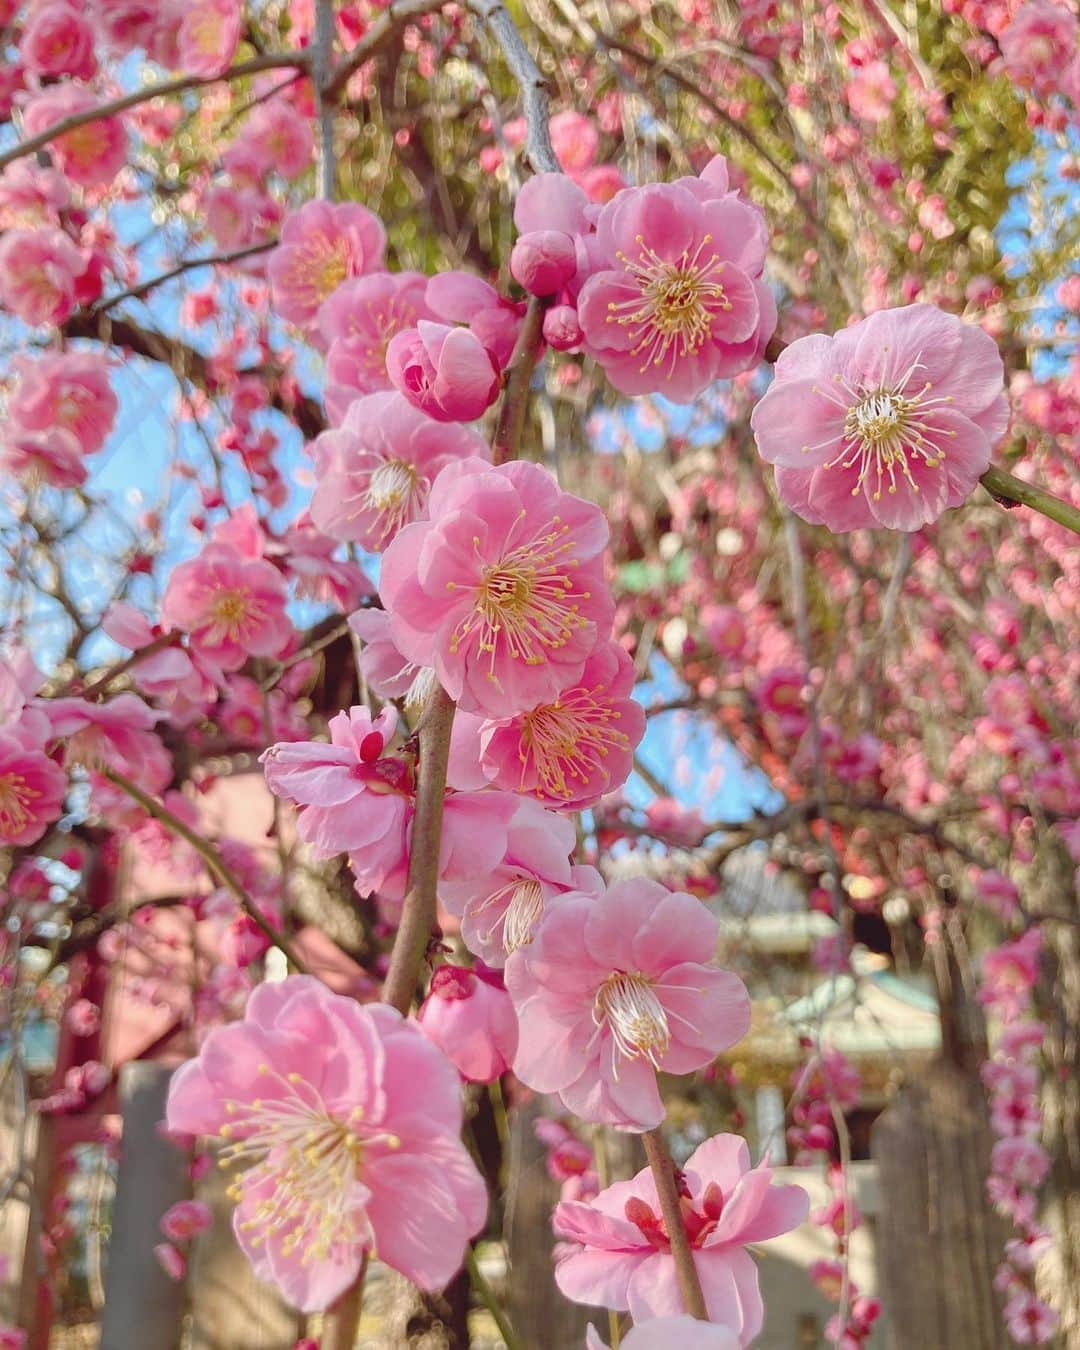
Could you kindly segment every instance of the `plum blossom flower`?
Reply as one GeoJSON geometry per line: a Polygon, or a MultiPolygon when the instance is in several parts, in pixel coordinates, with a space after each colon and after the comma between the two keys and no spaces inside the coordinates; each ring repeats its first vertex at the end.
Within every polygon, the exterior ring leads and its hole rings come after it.
{"type": "Polygon", "coordinates": [[[404,657],[418,666],[432,664],[443,687],[464,709],[495,717],[511,716],[554,698],[579,680],[590,652],[609,636],[614,607],[602,571],[608,527],[600,509],[561,490],[547,471],[524,460],[493,468],[474,458],[445,467],[434,484],[428,502],[428,519],[403,528],[383,555],[380,590],[391,619],[390,635],[404,657]]]}
{"type": "Polygon", "coordinates": [[[377,216],[365,207],[355,203],[333,204],[320,200],[307,203],[287,217],[281,231],[279,245],[270,257],[268,269],[275,304],[282,317],[302,327],[313,327],[321,305],[345,280],[382,269],[386,240],[385,231],[377,216]]]}
{"type": "Polygon", "coordinates": [[[500,385],[500,373],[492,355],[470,329],[420,320],[415,327],[398,332],[390,341],[386,350],[386,367],[391,383],[416,407],[438,421],[471,421],[481,416],[497,397],[500,385]]]}
{"type": "Polygon", "coordinates": [[[568,892],[549,907],[530,945],[519,948],[507,961],[505,979],[519,1019],[520,1044],[513,1071],[536,1091],[557,1093],[567,1109],[587,1120],[633,1130],[654,1129],[665,1117],[656,1079],[657,1071],[679,1074],[701,1067],[745,1035],[750,1023],[750,999],[739,977],[711,965],[717,945],[717,921],[696,898],[642,878],[617,883],[599,896],[568,892]]]}
{"type": "Polygon", "coordinates": [[[48,827],[61,813],[68,786],[67,776],[42,750],[32,735],[17,723],[0,729],[0,845],[28,846],[40,839],[48,827]]]}
{"type": "Polygon", "coordinates": [[[195,558],[176,567],[170,576],[161,607],[162,625],[189,633],[192,645],[225,670],[238,670],[252,655],[272,657],[279,655],[292,636],[292,625],[285,612],[287,593],[280,572],[271,564],[262,558],[246,557],[226,543],[212,542],[195,558]]]}
{"type": "Polygon", "coordinates": [[[244,126],[242,133],[224,153],[222,162],[235,182],[241,177],[241,161],[257,181],[272,170],[291,182],[310,166],[314,147],[314,139],[310,119],[303,115],[288,99],[277,97],[263,102],[253,109],[244,126]]]}
{"type": "Polygon", "coordinates": [[[757,364],[776,323],[775,305],[762,275],[768,236],[761,211],[726,189],[726,172],[722,182],[715,177],[623,189],[601,210],[590,249],[594,270],[579,295],[578,312],[588,353],[597,360],[616,389],[627,394],[658,392],[676,402],[690,403],[715,379],[736,374],[757,364]]]}
{"type": "Polygon", "coordinates": [[[547,804],[567,811],[584,809],[624,783],[631,773],[634,751],[645,733],[645,710],[630,697],[636,679],[633,662],[620,645],[611,641],[597,647],[587,659],[580,681],[560,693],[554,701],[541,703],[511,719],[479,722],[462,713],[462,728],[478,738],[481,770],[492,785],[521,793],[530,793],[547,804]]]}
{"type": "Polygon", "coordinates": [[[1019,938],[986,953],[982,967],[982,983],[977,994],[978,1001],[991,1008],[1006,1022],[1011,1022],[1029,1008],[1031,1000],[1031,992],[1038,980],[1042,943],[1041,929],[1032,927],[1019,938]]]}
{"type": "Polygon", "coordinates": [[[426,416],[395,392],[378,392],[353,400],[339,429],[323,432],[311,445],[315,457],[317,485],[309,508],[316,528],[335,539],[355,541],[368,551],[382,551],[402,527],[423,516],[432,482],[445,464],[470,456],[490,458],[490,450],[484,438],[468,428],[440,423],[426,416]]]}
{"type": "Polygon", "coordinates": [[[202,76],[218,75],[227,68],[233,59],[239,39],[243,7],[240,0],[195,0],[184,6],[177,36],[179,67],[187,73],[202,76]]]}
{"type": "Polygon", "coordinates": [[[1007,1329],[1014,1341],[1021,1345],[1031,1345],[1044,1344],[1052,1337],[1058,1326],[1059,1316],[1055,1310],[1043,1301],[1031,1290],[1024,1288],[1013,1295],[1003,1309],[1007,1329]]]}
{"type": "MultiPolygon", "coordinates": [[[[631,1329],[621,1340],[622,1350],[670,1350],[677,1346],[681,1350],[739,1350],[740,1342],[736,1331],[713,1322],[704,1322],[683,1313],[678,1316],[652,1318],[631,1329]]],[[[608,1350],[591,1324],[586,1330],[586,1350],[608,1350]]]]}
{"type": "Polygon", "coordinates": [[[6,231],[0,239],[0,305],[31,326],[63,323],[73,312],[76,302],[77,281],[86,270],[86,261],[71,239],[59,229],[48,227],[39,229],[20,228],[6,231]]]}
{"type": "Polygon", "coordinates": [[[57,225],[61,213],[71,202],[70,184],[54,169],[44,167],[30,160],[17,160],[0,172],[0,227],[6,230],[20,226],[57,225]]]}
{"type": "Polygon", "coordinates": [[[860,67],[845,86],[845,96],[852,113],[865,121],[876,124],[889,117],[893,101],[897,98],[898,89],[885,61],[877,60],[860,67]]]}
{"type": "Polygon", "coordinates": [[[417,1015],[417,1021],[428,1038],[441,1049],[466,1081],[488,1083],[502,1076],[512,1064],[518,1041],[517,1021],[513,1007],[498,973],[480,965],[473,969],[444,964],[433,973],[427,997],[417,1015]]]}
{"type": "Polygon", "coordinates": [[[164,1214],[158,1224],[162,1233],[170,1242],[187,1241],[205,1231],[213,1224],[213,1213],[210,1207],[203,1202],[195,1200],[185,1200],[173,1204],[164,1214]]]}
{"type": "MultiPolygon", "coordinates": [[[[736,1135],[720,1134],[703,1143],[684,1165],[681,1207],[710,1320],[733,1329],[742,1348],[748,1346],[762,1328],[764,1315],[755,1264],[744,1247],[786,1233],[807,1219],[808,1197],[802,1187],[772,1185],[772,1171],[765,1162],[751,1169],[747,1144],[736,1135]]],[[[629,1182],[618,1182],[602,1191],[589,1203],[562,1203],[556,1207],[553,1223],[557,1235],[574,1244],[556,1266],[556,1284],[570,1300],[629,1311],[636,1322],[679,1314],[683,1305],[651,1171],[646,1167],[629,1182]]]]}
{"type": "Polygon", "coordinates": [[[366,1005],[334,994],[312,977],[297,976],[259,986],[249,998],[243,1021],[212,1030],[197,1057],[177,1070],[170,1087],[166,1119],[170,1130],[225,1138],[224,1162],[247,1164],[234,1181],[236,1235],[260,1278],[275,1284],[301,1311],[322,1311],[353,1282],[367,1251],[376,1250],[381,1260],[424,1289],[441,1289],[459,1268],[467,1241],[482,1227],[486,1212],[486,1187],[458,1136],[462,1123],[461,1083],[454,1068],[416,1026],[385,1005],[366,1005]]]}
{"type": "Polygon", "coordinates": [[[34,7],[28,17],[19,46],[20,57],[26,68],[39,76],[68,76],[78,79],[91,79],[96,72],[97,64],[94,52],[94,31],[85,13],[65,0],[57,0],[34,7]]]}
{"type": "Polygon", "coordinates": [[[78,487],[87,480],[87,471],[79,443],[72,433],[60,426],[37,430],[26,430],[13,421],[0,441],[0,467],[29,486],[44,484],[59,488],[78,487]]]}
{"type": "Polygon", "coordinates": [[[524,306],[503,296],[487,282],[469,273],[452,270],[439,272],[429,278],[425,290],[425,302],[435,318],[444,322],[465,324],[490,355],[497,369],[504,367],[509,361],[519,330],[524,306]]]}
{"type": "Polygon", "coordinates": [[[187,1271],[187,1261],[183,1254],[172,1243],[160,1243],[153,1247],[154,1256],[161,1268],[169,1278],[175,1282],[183,1280],[187,1271]]]}
{"type": "Polygon", "coordinates": [[[813,335],[793,342],[777,360],[774,382],[753,411],[751,422],[761,457],[777,466],[776,485],[781,498],[803,518],[838,532],[877,526],[911,531],[937,519],[944,510],[961,504],[974,489],[1008,423],[1009,412],[1003,386],[1003,365],[995,343],[984,331],[928,304],[879,311],[835,336],[813,335]]]}
{"type": "Polygon", "coordinates": [[[74,434],[84,454],[92,454],[102,448],[115,421],[118,402],[110,382],[108,361],[101,353],[73,350],[61,353],[47,353],[31,361],[16,357],[12,363],[18,382],[8,401],[8,415],[11,421],[28,430],[40,432],[57,427],[74,434]]]}
{"type": "MultiPolygon", "coordinates": [[[[60,169],[70,181],[84,187],[94,187],[112,182],[126,166],[128,153],[127,138],[122,120],[117,115],[96,118],[58,136],[50,142],[50,153],[60,169]]],[[[45,89],[30,100],[22,113],[25,136],[35,136],[69,117],[96,109],[99,105],[99,97],[87,87],[66,80],[45,89]]]]}
{"type": "Polygon", "coordinates": [[[391,339],[401,332],[414,327],[419,319],[435,318],[424,300],[428,278],[419,272],[406,271],[397,273],[377,272],[344,282],[323,302],[318,315],[319,330],[328,347],[326,362],[327,384],[324,393],[328,414],[335,425],[340,425],[352,400],[358,396],[392,388],[386,367],[386,350],[391,339]]]}
{"type": "Polygon", "coordinates": [[[1080,26],[1074,13],[1064,5],[1050,0],[1028,0],[1016,12],[1000,35],[999,42],[1005,68],[1011,79],[1021,86],[1044,95],[1056,92],[1061,85],[1063,73],[1074,55],[1080,26]]]}

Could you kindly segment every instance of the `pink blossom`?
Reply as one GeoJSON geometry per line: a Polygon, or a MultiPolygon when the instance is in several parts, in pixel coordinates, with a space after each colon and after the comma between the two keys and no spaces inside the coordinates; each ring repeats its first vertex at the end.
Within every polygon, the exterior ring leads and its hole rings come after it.
{"type": "Polygon", "coordinates": [[[226,543],[211,543],[195,558],[176,567],[169,578],[161,608],[162,625],[188,633],[194,647],[224,670],[238,670],[250,656],[278,657],[294,632],[285,611],[287,592],[279,571],[263,558],[245,558],[226,543]]]}
{"type": "Polygon", "coordinates": [[[382,551],[403,526],[424,516],[432,482],[445,464],[471,456],[490,458],[490,451],[484,438],[468,428],[440,423],[426,416],[396,392],[378,392],[353,400],[339,429],[322,433],[313,443],[317,483],[310,507],[312,520],[320,530],[338,540],[357,541],[366,551],[382,551]]]}
{"type": "MultiPolygon", "coordinates": [[[[435,675],[430,667],[417,667],[403,657],[390,636],[390,618],[384,609],[363,609],[349,616],[349,626],[364,644],[360,664],[363,674],[376,693],[387,698],[404,698],[406,709],[415,711],[422,707],[431,691],[435,675]]],[[[482,786],[481,781],[469,785],[482,786]]]]}
{"type": "Polygon", "coordinates": [[[65,1014],[65,1021],[75,1036],[88,1037],[94,1035],[99,1030],[101,1021],[100,1010],[97,1005],[84,997],[73,1002],[65,1014]]]}
{"type": "Polygon", "coordinates": [[[27,69],[40,76],[68,76],[78,79],[91,79],[97,69],[93,29],[84,13],[63,0],[38,5],[29,16],[19,45],[20,55],[27,69]]]}
{"type": "Polygon", "coordinates": [[[328,857],[351,850],[365,850],[369,867],[389,872],[404,857],[409,798],[412,787],[411,774],[403,760],[382,754],[396,732],[397,712],[389,706],[374,721],[368,708],[357,706],[329,720],[330,743],[290,741],[273,745],[260,757],[271,792],[302,807],[298,823],[299,836],[321,856],[328,857]]]}
{"type": "Polygon", "coordinates": [[[27,1334],[24,1330],[8,1325],[0,1325],[0,1350],[26,1350],[27,1344],[27,1334]]]}
{"type": "Polygon", "coordinates": [[[307,203],[287,217],[281,231],[279,245],[272,254],[268,266],[275,306],[282,317],[302,327],[313,327],[321,305],[345,280],[382,269],[386,240],[385,230],[377,217],[365,207],[356,203],[334,204],[318,200],[307,203]]]}
{"type": "MultiPolygon", "coordinates": [[[[806,1219],[809,1198],[799,1186],[772,1186],[772,1170],[764,1163],[752,1169],[746,1143],[735,1135],[721,1133],[702,1144],[685,1163],[681,1206],[710,1320],[733,1328],[741,1347],[747,1347],[762,1328],[764,1313],[755,1265],[744,1247],[788,1232],[806,1219]]],[[[632,1181],[614,1183],[589,1203],[557,1205],[553,1222],[556,1234],[574,1244],[556,1267],[556,1283],[568,1299],[630,1312],[636,1322],[680,1314],[682,1302],[652,1174],[646,1167],[632,1181]]]]}
{"type": "Polygon", "coordinates": [[[982,983],[977,995],[980,1002],[994,1009],[1005,1022],[1013,1021],[1030,1006],[1031,992],[1038,979],[1042,942],[1041,930],[1033,927],[1017,939],[987,953],[983,959],[982,983]]]}
{"type": "Polygon", "coordinates": [[[762,213],[731,191],[714,192],[706,180],[684,179],[672,184],[654,184],[620,191],[600,212],[590,250],[595,269],[580,292],[578,311],[587,351],[597,360],[616,389],[627,394],[658,392],[679,403],[691,402],[713,381],[753,367],[761,358],[776,321],[775,303],[762,275],[768,236],[762,213]]]}
{"type": "Polygon", "coordinates": [[[76,437],[84,454],[92,454],[102,448],[114,424],[118,403],[110,382],[108,359],[98,352],[72,350],[62,353],[47,353],[31,361],[16,357],[12,364],[18,376],[18,382],[8,401],[8,417],[25,429],[40,432],[52,427],[62,428],[76,437]]]}
{"type": "MultiPolygon", "coordinates": [[[[621,1340],[623,1350],[685,1350],[739,1350],[740,1344],[738,1333],[729,1327],[702,1321],[688,1315],[650,1318],[631,1329],[621,1340]]],[[[586,1330],[586,1350],[608,1350],[591,1325],[586,1330]]]]}
{"type": "Polygon", "coordinates": [[[32,326],[63,323],[75,309],[77,280],[87,268],[83,256],[65,233],[55,228],[7,230],[0,239],[0,303],[17,317],[32,326]]]}
{"type": "Polygon", "coordinates": [[[17,724],[0,728],[0,845],[28,846],[41,838],[49,825],[60,816],[68,784],[67,776],[17,724]]]}
{"type": "Polygon", "coordinates": [[[761,457],[777,466],[777,489],[782,499],[803,518],[838,532],[876,526],[915,531],[965,500],[974,489],[1009,421],[1001,358],[992,339],[980,329],[926,304],[879,311],[833,337],[815,335],[797,340],[778,359],[773,383],[750,418],[761,457]]]}
{"type": "Polygon", "coordinates": [[[203,194],[201,204],[207,230],[221,248],[230,250],[244,247],[255,241],[263,231],[268,204],[268,200],[261,191],[225,184],[215,184],[203,194]]]}
{"type": "Polygon", "coordinates": [[[994,1133],[1000,1136],[1012,1138],[1037,1136],[1042,1130],[1042,1113],[1038,1098],[1032,1093],[1005,1093],[994,1094],[991,1103],[990,1122],[994,1133]]]}
{"type": "Polygon", "coordinates": [[[494,786],[532,795],[551,806],[576,811],[593,805],[608,792],[623,785],[632,770],[633,755],[645,732],[645,711],[631,696],[636,677],[633,662],[619,644],[611,642],[597,646],[587,659],[579,682],[560,693],[554,701],[543,703],[511,719],[478,722],[462,714],[462,726],[478,738],[482,773],[494,786]]]}
{"type": "Polygon", "coordinates": [[[460,966],[442,965],[433,973],[427,997],[416,1017],[426,1036],[446,1055],[467,1082],[489,1083],[502,1076],[512,1064],[518,1045],[517,1021],[512,1004],[498,975],[483,966],[473,970],[460,966]]]}
{"type": "Polygon", "coordinates": [[[159,1226],[163,1235],[172,1242],[187,1241],[210,1228],[213,1222],[213,1212],[207,1204],[196,1200],[185,1200],[173,1204],[161,1218],[159,1226]]]}
{"type": "Polygon", "coordinates": [[[1028,0],[1017,11],[998,38],[1006,71],[1011,79],[1021,86],[1044,95],[1058,92],[1066,65],[1075,54],[1078,32],[1078,19],[1065,5],[1049,0],[1028,0]]]}
{"type": "Polygon", "coordinates": [[[576,273],[578,265],[577,251],[574,239],[564,232],[546,230],[529,232],[520,236],[513,247],[510,262],[511,273],[524,289],[537,296],[552,296],[565,286],[576,273]]]}
{"type": "Polygon", "coordinates": [[[416,407],[438,421],[471,421],[479,417],[496,400],[500,385],[500,372],[487,349],[469,329],[419,320],[416,327],[397,332],[386,347],[386,366],[390,382],[416,407]]]}
{"type": "Polygon", "coordinates": [[[1034,1139],[1022,1137],[1006,1137],[995,1142],[992,1152],[990,1166],[991,1171],[1021,1186],[1033,1188],[1039,1187],[1047,1176],[1051,1161],[1045,1149],[1034,1139]]]}
{"type": "Polygon", "coordinates": [[[337,426],[344,420],[350,402],[358,396],[392,388],[386,367],[386,352],[390,340],[400,332],[414,327],[418,320],[434,318],[424,299],[427,279],[422,273],[406,271],[398,273],[378,272],[344,282],[322,303],[317,321],[324,341],[329,344],[326,361],[327,381],[324,397],[330,418],[337,426]]]}
{"type": "Polygon", "coordinates": [[[43,167],[32,160],[22,159],[9,164],[0,175],[0,227],[6,230],[20,226],[55,225],[59,223],[60,214],[71,202],[71,192],[67,181],[55,169],[43,167]]]}
{"type": "Polygon", "coordinates": [[[441,1289],[459,1269],[467,1240],[481,1228],[486,1214],[486,1187],[458,1137],[463,1120],[458,1073],[416,1026],[385,1005],[365,1005],[333,994],[312,977],[297,976],[258,987],[249,999],[243,1021],[211,1030],[198,1057],[177,1070],[170,1087],[167,1120],[171,1130],[227,1138],[223,1161],[249,1164],[236,1174],[236,1234],[260,1278],[275,1283],[289,1301],[306,1312],[325,1309],[354,1281],[368,1249],[423,1289],[441,1289]]]}
{"type": "Polygon", "coordinates": [[[390,635],[404,656],[418,666],[432,664],[442,685],[464,710],[509,718],[542,702],[550,702],[580,679],[590,652],[610,635],[613,607],[603,574],[603,552],[608,536],[607,524],[599,508],[562,491],[547,470],[523,460],[494,468],[472,458],[444,468],[433,486],[428,503],[429,519],[404,527],[384,554],[379,587],[391,618],[390,635]]]}
{"type": "Polygon", "coordinates": [[[438,272],[428,279],[425,291],[426,304],[436,318],[445,322],[465,324],[489,353],[496,367],[500,370],[509,362],[519,330],[525,306],[501,295],[487,282],[469,273],[451,270],[438,272]]]}
{"type": "Polygon", "coordinates": [[[579,322],[576,308],[570,305],[554,305],[545,312],[542,329],[544,340],[554,349],[560,351],[569,351],[578,348],[585,338],[579,322]]]}
{"type": "Polygon", "coordinates": [[[1019,891],[1015,883],[995,870],[984,870],[976,877],[974,888],[977,899],[1004,920],[1010,920],[1018,914],[1020,908],[1019,891]]]}
{"type": "Polygon", "coordinates": [[[1022,1289],[1011,1297],[1003,1309],[1007,1329],[1014,1341],[1021,1345],[1045,1344],[1052,1338],[1058,1326],[1059,1317],[1056,1311],[1043,1301],[1032,1290],[1022,1289]]]}
{"type": "Polygon", "coordinates": [[[999,1054],[1008,1057],[1026,1058],[1040,1051],[1046,1036],[1046,1026],[1040,1022],[1016,1020],[1003,1027],[998,1037],[996,1049],[999,1054]]]}
{"type": "Polygon", "coordinates": [[[243,7],[240,0],[192,0],[183,7],[183,14],[177,36],[179,67],[186,73],[204,76],[213,76],[227,69],[235,54],[239,39],[243,7]]]}
{"type": "Polygon", "coordinates": [[[515,951],[506,962],[506,983],[519,1018],[520,1045],[513,1071],[536,1091],[557,1093],[567,1109],[587,1120],[637,1130],[654,1129],[665,1115],[656,1080],[657,1071],[682,1074],[704,1066],[747,1033],[750,1017],[749,997],[739,977],[711,965],[717,946],[717,921],[697,899],[643,878],[617,883],[599,896],[571,892],[549,906],[531,944],[515,951]]]}
{"type": "MultiPolygon", "coordinates": [[[[103,115],[57,137],[50,142],[49,149],[58,166],[70,181],[84,187],[95,187],[112,182],[126,166],[128,153],[127,138],[121,118],[103,115]]],[[[94,92],[84,86],[65,81],[48,88],[33,97],[22,112],[25,136],[35,136],[73,115],[88,112],[99,107],[100,100],[94,92]]]]}
{"type": "Polygon", "coordinates": [[[1063,307],[1075,313],[1080,313],[1080,271],[1070,274],[1057,288],[1056,295],[1057,302],[1063,307]]]}
{"type": "Polygon", "coordinates": [[[275,97],[253,108],[240,137],[223,155],[223,162],[233,178],[237,178],[237,158],[242,153],[258,179],[271,170],[292,181],[310,167],[314,145],[311,123],[287,98],[275,97]]]}
{"type": "Polygon", "coordinates": [[[162,1269],[171,1280],[178,1282],[184,1279],[187,1269],[186,1259],[180,1251],[170,1243],[161,1243],[154,1246],[153,1251],[154,1255],[162,1269]]]}
{"type": "Polygon", "coordinates": [[[858,117],[873,124],[881,123],[890,115],[892,104],[897,96],[898,90],[885,61],[877,60],[862,66],[847,83],[844,91],[850,110],[858,117]]]}
{"type": "Polygon", "coordinates": [[[577,842],[573,821],[548,811],[531,799],[520,800],[507,828],[505,851],[494,867],[459,880],[442,883],[439,898],[450,913],[462,919],[462,938],[469,950],[493,968],[503,967],[509,953],[530,942],[549,899],[570,889],[587,889],[588,872],[570,867],[569,858],[577,842]]]}
{"type": "Polygon", "coordinates": [[[59,488],[78,487],[86,481],[87,471],[79,442],[72,433],[60,427],[36,431],[26,430],[13,421],[0,443],[0,468],[30,486],[45,484],[59,488]]]}

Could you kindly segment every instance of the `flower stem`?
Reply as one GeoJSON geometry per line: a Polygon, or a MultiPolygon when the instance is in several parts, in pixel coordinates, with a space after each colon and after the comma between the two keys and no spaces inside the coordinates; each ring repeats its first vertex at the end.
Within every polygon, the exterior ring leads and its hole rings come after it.
{"type": "Polygon", "coordinates": [[[521,1344],[504,1310],[491,1287],[480,1270],[475,1247],[470,1244],[466,1248],[466,1264],[473,1289],[495,1322],[507,1350],[521,1350],[521,1344]]]}
{"type": "Polygon", "coordinates": [[[699,1320],[708,1321],[708,1316],[705,1301],[681,1211],[675,1165],[661,1129],[657,1128],[642,1135],[647,1158],[656,1186],[663,1219],[676,1269],[677,1280],[686,1311],[699,1320]]]}
{"type": "Polygon", "coordinates": [[[1007,506],[1023,505],[1035,510],[1080,535],[1080,510],[1050,493],[1007,472],[994,464],[982,476],[980,481],[994,499],[1001,504],[1007,506]]]}

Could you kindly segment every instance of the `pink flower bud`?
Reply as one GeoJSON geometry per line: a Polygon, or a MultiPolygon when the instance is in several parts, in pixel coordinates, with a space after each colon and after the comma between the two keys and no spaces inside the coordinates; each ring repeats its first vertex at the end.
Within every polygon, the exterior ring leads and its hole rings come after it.
{"type": "Polygon", "coordinates": [[[489,352],[470,330],[421,320],[415,329],[401,331],[389,343],[386,356],[387,371],[393,385],[416,407],[438,421],[470,421],[480,416],[494,402],[499,390],[499,372],[489,352]]]}
{"type": "Polygon", "coordinates": [[[184,1256],[177,1248],[168,1243],[158,1244],[153,1248],[154,1254],[160,1265],[169,1278],[178,1282],[184,1278],[187,1266],[184,1256]]]}
{"type": "Polygon", "coordinates": [[[430,1040],[444,1052],[465,1079],[476,1082],[489,1082],[501,1076],[511,1064],[517,1048],[517,1021],[509,997],[495,973],[482,968],[485,978],[464,967],[446,965],[439,968],[432,977],[429,996],[420,1009],[417,1020],[430,1040]]]}
{"type": "Polygon", "coordinates": [[[510,262],[510,270],[515,279],[531,294],[539,296],[553,295],[569,282],[577,270],[577,255],[574,241],[569,234],[558,230],[535,230],[521,235],[513,247],[510,262]]]}
{"type": "Polygon", "coordinates": [[[554,349],[560,351],[567,351],[579,346],[583,340],[583,334],[578,318],[577,311],[572,305],[557,305],[548,310],[543,319],[543,335],[546,342],[554,349]]]}
{"type": "Polygon", "coordinates": [[[213,1213],[209,1206],[199,1200],[185,1200],[172,1205],[162,1217],[159,1224],[162,1234],[172,1242],[180,1242],[187,1241],[208,1229],[213,1221],[213,1213]]]}
{"type": "Polygon", "coordinates": [[[85,1037],[92,1036],[98,1029],[100,1025],[100,1010],[95,1004],[86,999],[79,999],[68,1009],[66,1020],[69,1027],[76,1036],[85,1037]]]}

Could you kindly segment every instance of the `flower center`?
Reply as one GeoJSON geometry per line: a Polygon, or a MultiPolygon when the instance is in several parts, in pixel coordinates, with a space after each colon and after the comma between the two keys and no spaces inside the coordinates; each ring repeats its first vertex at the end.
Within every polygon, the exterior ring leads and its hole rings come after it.
{"type": "Polygon", "coordinates": [[[573,795],[570,782],[585,786],[612,750],[625,751],[631,746],[627,736],[611,724],[619,721],[621,712],[596,698],[602,686],[593,691],[582,688],[568,691],[555,703],[540,705],[523,716],[519,757],[522,764],[522,783],[531,764],[540,780],[545,793],[552,797],[567,798],[573,795]]]}
{"type": "Polygon", "coordinates": [[[0,778],[0,832],[11,837],[25,829],[31,818],[28,804],[41,795],[28,784],[24,776],[16,772],[8,772],[0,778]]]}
{"type": "Polygon", "coordinates": [[[732,308],[719,278],[724,266],[715,252],[705,257],[713,236],[705,234],[692,255],[687,249],[675,262],[663,259],[637,235],[638,254],[636,258],[620,252],[616,256],[640,292],[633,299],[609,303],[607,321],[630,329],[631,355],[643,357],[642,374],[651,366],[670,362],[669,379],[679,357],[692,356],[710,339],[716,315],[732,308]]]}
{"type": "Polygon", "coordinates": [[[225,1102],[230,1121],[219,1132],[230,1142],[220,1155],[220,1165],[251,1164],[229,1189],[231,1199],[249,1201],[241,1227],[252,1233],[252,1245],[262,1244],[270,1235],[283,1234],[281,1249],[285,1257],[298,1253],[303,1264],[326,1260],[337,1247],[359,1244],[371,1245],[371,1230],[363,1204],[368,1194],[361,1184],[365,1150],[375,1143],[391,1150],[400,1147],[400,1139],[384,1132],[364,1132],[362,1108],[354,1108],[344,1120],[334,1116],[316,1088],[295,1072],[283,1076],[264,1063],[258,1071],[285,1091],[273,1098],[225,1102]]]}
{"type": "Polygon", "coordinates": [[[648,978],[639,972],[614,972],[602,984],[596,995],[592,1019],[596,1027],[608,1027],[618,1051],[629,1060],[644,1056],[656,1067],[670,1045],[671,1035],[666,1012],[648,978]]]}
{"type": "Polygon", "coordinates": [[[370,505],[376,510],[390,510],[408,501],[415,489],[418,475],[414,466],[400,460],[391,460],[382,464],[372,473],[367,491],[367,497],[370,505]]]}
{"type": "Polygon", "coordinates": [[[223,590],[216,595],[209,608],[207,616],[208,623],[215,631],[215,637],[218,642],[227,637],[235,641],[241,638],[247,627],[249,620],[255,617],[257,605],[253,603],[250,593],[243,590],[223,590]]]}
{"type": "Polygon", "coordinates": [[[523,878],[516,881],[505,915],[503,929],[503,946],[508,956],[518,949],[531,944],[536,926],[543,915],[544,903],[541,888],[537,881],[523,878]]]}

